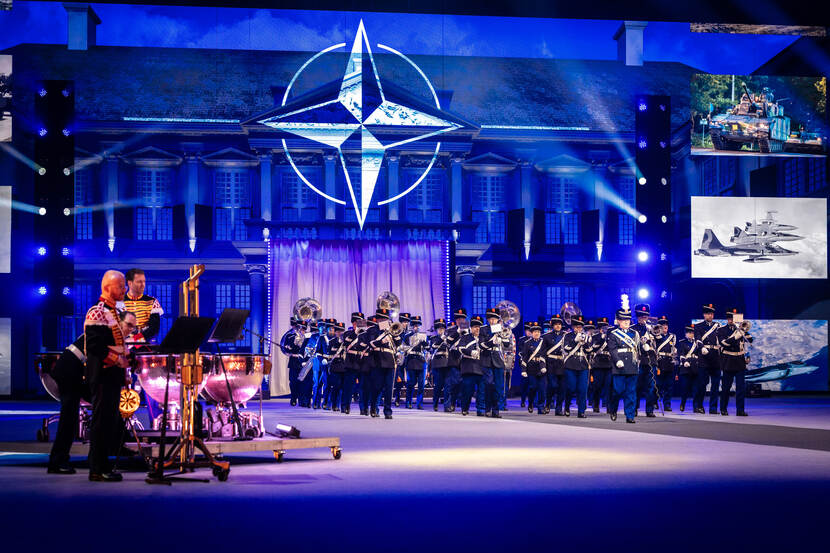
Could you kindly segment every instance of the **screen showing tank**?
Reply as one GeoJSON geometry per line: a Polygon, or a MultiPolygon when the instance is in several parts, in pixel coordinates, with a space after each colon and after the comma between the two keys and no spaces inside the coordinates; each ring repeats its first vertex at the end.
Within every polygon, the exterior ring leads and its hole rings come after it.
{"type": "Polygon", "coordinates": [[[0,318],[0,396],[11,394],[11,373],[10,369],[11,351],[11,318],[0,318]]]}
{"type": "Polygon", "coordinates": [[[691,197],[691,266],[693,278],[827,278],[827,202],[826,198],[718,197],[691,197]]]}
{"type": "Polygon", "coordinates": [[[826,124],[826,78],[753,75],[729,75],[693,74],[691,80],[692,154],[721,155],[824,155],[827,151],[828,130],[826,124]]]}
{"type": "Polygon", "coordinates": [[[12,140],[12,127],[11,104],[12,98],[11,89],[12,55],[0,55],[0,142],[7,142],[12,140]]]}
{"type": "MultiPolygon", "coordinates": [[[[746,377],[747,384],[760,384],[763,389],[773,391],[828,391],[828,320],[750,320],[751,326],[749,331],[754,341],[746,347],[749,358],[746,377]]],[[[725,320],[719,320],[719,324],[725,324],[725,320]]]]}

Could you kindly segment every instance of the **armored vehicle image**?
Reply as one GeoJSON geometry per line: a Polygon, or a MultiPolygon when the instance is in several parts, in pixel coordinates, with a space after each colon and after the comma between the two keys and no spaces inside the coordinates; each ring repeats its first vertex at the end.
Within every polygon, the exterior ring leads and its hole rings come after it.
{"type": "Polygon", "coordinates": [[[763,88],[760,94],[752,95],[743,83],[743,93],[739,103],[725,113],[711,116],[708,124],[710,137],[715,150],[739,151],[745,144],[752,150],[768,153],[781,152],[790,135],[790,118],[784,115],[784,107],[774,100],[773,92],[767,87],[763,88]]]}

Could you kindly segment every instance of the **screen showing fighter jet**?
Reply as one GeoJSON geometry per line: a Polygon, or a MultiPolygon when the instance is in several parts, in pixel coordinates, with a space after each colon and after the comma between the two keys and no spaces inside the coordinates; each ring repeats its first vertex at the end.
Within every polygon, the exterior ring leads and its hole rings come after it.
{"type": "MultiPolygon", "coordinates": [[[[746,376],[747,383],[759,384],[762,389],[773,391],[828,391],[828,320],[750,320],[751,326],[749,332],[753,337],[752,343],[746,346],[749,359],[746,376]]],[[[719,320],[718,324],[725,324],[725,320],[719,320]]]]}
{"type": "Polygon", "coordinates": [[[693,278],[827,278],[827,198],[717,197],[691,197],[691,266],[693,278]]]}

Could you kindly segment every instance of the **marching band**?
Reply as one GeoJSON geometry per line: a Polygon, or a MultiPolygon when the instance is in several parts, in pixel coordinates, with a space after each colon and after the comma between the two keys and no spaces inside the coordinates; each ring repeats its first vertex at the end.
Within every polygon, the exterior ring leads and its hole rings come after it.
{"type": "Polygon", "coordinates": [[[704,413],[703,400],[707,387],[711,387],[710,413],[727,415],[730,389],[735,383],[737,415],[745,416],[746,343],[751,342],[750,325],[735,308],[726,313],[726,326],[713,321],[714,305],[703,305],[703,322],[685,327],[685,338],[679,340],[670,330],[667,316],[652,318],[648,304],[635,305],[632,313],[626,295],[612,325],[606,317],[586,321],[582,314],[568,309],[546,321],[524,323],[524,335],[517,340],[513,331],[519,320],[518,308],[509,301],[487,309],[484,316],[469,316],[464,308],[455,309],[449,326],[442,317],[434,320],[430,336],[421,331],[421,317],[397,311],[400,302],[388,291],[379,298],[375,315],[366,318],[362,312],[351,313],[351,329],[333,319],[303,320],[298,314],[311,299],[305,298],[296,304],[290,330],[280,339],[280,349],[289,359],[291,405],[319,408],[317,377],[304,383],[303,366],[319,367],[320,379],[329,381],[322,398],[322,408],[349,414],[353,399],[359,402],[361,415],[378,417],[382,405],[385,419],[392,419],[392,407],[400,405],[400,394],[405,385],[405,408],[423,409],[425,383],[432,382],[434,412],[443,403],[443,412],[469,414],[473,405],[477,416],[502,419],[514,367],[521,373],[522,407],[542,415],[570,416],[571,404],[576,403],[577,418],[585,418],[589,407],[597,414],[602,406],[613,421],[622,398],[627,422],[633,424],[643,401],[646,417],[656,417],[655,410],[672,411],[672,395],[677,381],[683,412],[690,397],[694,413],[704,413]]]}

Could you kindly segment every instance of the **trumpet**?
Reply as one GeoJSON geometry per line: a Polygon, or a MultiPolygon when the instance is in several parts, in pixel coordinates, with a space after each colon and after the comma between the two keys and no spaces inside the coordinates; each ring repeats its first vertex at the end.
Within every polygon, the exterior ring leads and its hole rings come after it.
{"type": "Polygon", "coordinates": [[[740,324],[739,327],[742,332],[746,334],[750,331],[752,325],[751,321],[747,320],[743,320],[740,324]]]}

